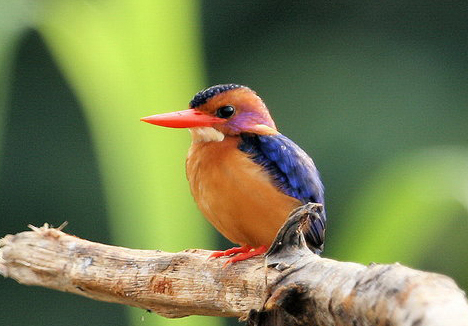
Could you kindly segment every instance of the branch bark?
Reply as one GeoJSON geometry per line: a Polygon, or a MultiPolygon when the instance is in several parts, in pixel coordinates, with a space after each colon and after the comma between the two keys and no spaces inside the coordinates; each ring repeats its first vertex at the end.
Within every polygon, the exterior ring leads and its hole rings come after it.
{"type": "Polygon", "coordinates": [[[468,306],[465,295],[450,278],[442,275],[414,270],[398,264],[386,265],[371,264],[367,266],[321,258],[308,250],[300,230],[307,216],[320,218],[316,212],[321,206],[314,204],[308,204],[293,212],[290,218],[281,230],[265,258],[259,257],[224,267],[225,258],[208,259],[211,251],[193,249],[178,253],[170,253],[152,250],[136,250],[90,242],[46,226],[14,235],[8,235],[0,240],[0,274],[14,279],[23,284],[41,286],[86,296],[93,299],[124,304],[150,310],[167,317],[181,317],[189,315],[233,316],[246,319],[250,325],[468,325],[468,306]]]}

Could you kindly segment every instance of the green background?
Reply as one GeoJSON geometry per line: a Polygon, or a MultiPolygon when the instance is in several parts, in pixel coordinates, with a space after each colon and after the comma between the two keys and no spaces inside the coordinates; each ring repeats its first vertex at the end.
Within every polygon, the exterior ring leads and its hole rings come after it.
{"type": "MultiPolygon", "coordinates": [[[[464,290],[468,289],[468,213],[468,5],[464,2],[393,1],[388,3],[367,1],[240,1],[70,0],[52,1],[0,0],[0,236],[25,230],[28,224],[39,226],[46,222],[56,226],[68,220],[66,231],[86,239],[131,247],[178,251],[189,247],[225,248],[229,246],[197,212],[185,181],[184,160],[190,141],[187,131],[159,128],[138,122],[140,117],[162,112],[185,109],[192,96],[200,89],[218,83],[240,83],[252,87],[264,98],[281,132],[297,142],[314,158],[325,183],[329,226],[324,257],[362,262],[400,262],[412,267],[443,273],[453,277],[464,290]]],[[[235,320],[201,317],[167,320],[146,312],[35,287],[22,286],[9,279],[0,280],[1,325],[208,325],[237,324],[235,320]]]]}

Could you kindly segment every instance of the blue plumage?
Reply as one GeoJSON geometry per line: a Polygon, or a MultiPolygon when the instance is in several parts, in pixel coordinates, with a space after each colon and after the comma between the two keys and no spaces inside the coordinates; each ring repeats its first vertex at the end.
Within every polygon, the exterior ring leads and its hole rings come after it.
{"type": "Polygon", "coordinates": [[[281,134],[269,136],[243,134],[241,143],[239,149],[251,155],[252,159],[258,164],[265,168],[281,190],[286,194],[299,200],[303,203],[311,202],[324,204],[324,188],[320,178],[319,173],[310,157],[298,146],[292,141],[281,134]]]}
{"type": "MultiPolygon", "coordinates": [[[[241,134],[242,141],[239,145],[240,150],[250,155],[252,160],[263,167],[271,177],[273,181],[280,190],[287,195],[296,198],[304,204],[310,202],[324,204],[324,187],[321,181],[319,173],[312,160],[301,148],[288,138],[281,134],[271,135],[241,134]]],[[[320,219],[310,220],[308,231],[305,235],[307,241],[313,248],[316,252],[320,252],[323,247],[326,217],[324,211],[320,219]]]]}

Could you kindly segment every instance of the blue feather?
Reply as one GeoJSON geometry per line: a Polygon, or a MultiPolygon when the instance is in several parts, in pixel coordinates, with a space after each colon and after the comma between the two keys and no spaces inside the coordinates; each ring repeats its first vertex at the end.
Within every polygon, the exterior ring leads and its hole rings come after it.
{"type": "Polygon", "coordinates": [[[281,134],[273,135],[263,135],[241,134],[242,140],[239,146],[240,150],[250,155],[254,162],[264,167],[274,181],[277,187],[286,194],[299,200],[303,203],[312,202],[324,204],[324,188],[320,178],[319,173],[310,157],[298,146],[288,138],[281,134]]]}
{"type": "MultiPolygon", "coordinates": [[[[281,134],[271,135],[241,134],[241,141],[238,148],[249,155],[254,162],[262,166],[272,179],[272,182],[284,193],[289,196],[296,198],[304,204],[310,202],[324,204],[324,188],[319,173],[312,160],[301,148],[288,138],[281,134]]],[[[324,210],[320,218],[309,222],[308,232],[305,233],[307,242],[312,245],[316,252],[320,252],[323,247],[326,217],[324,210]]]]}

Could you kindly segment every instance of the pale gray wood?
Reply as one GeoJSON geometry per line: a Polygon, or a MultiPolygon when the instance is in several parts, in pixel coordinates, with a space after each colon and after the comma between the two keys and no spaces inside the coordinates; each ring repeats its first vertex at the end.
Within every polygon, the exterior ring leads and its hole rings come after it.
{"type": "Polygon", "coordinates": [[[375,264],[367,266],[321,258],[308,250],[300,230],[306,216],[314,215],[320,205],[308,204],[293,212],[289,220],[279,233],[266,258],[258,257],[223,267],[226,258],[208,259],[211,251],[193,249],[178,253],[170,253],[153,250],[138,250],[112,246],[87,241],[47,226],[5,237],[0,240],[0,274],[14,279],[23,284],[41,286],[81,295],[98,300],[119,303],[146,309],[171,318],[191,315],[234,316],[248,320],[249,325],[392,325],[407,326],[468,325],[468,306],[465,295],[450,278],[442,275],[414,270],[398,264],[384,265],[375,264]]]}

